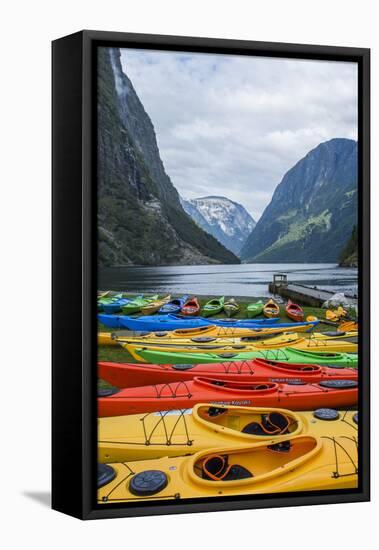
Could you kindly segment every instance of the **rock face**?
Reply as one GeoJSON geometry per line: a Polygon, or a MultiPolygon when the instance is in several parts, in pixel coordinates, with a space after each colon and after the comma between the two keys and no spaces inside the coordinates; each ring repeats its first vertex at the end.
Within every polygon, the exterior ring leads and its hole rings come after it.
{"type": "Polygon", "coordinates": [[[187,200],[181,198],[181,202],[184,209],[200,227],[213,236],[228,249],[238,256],[244,243],[257,223],[254,220],[242,205],[224,197],[216,196],[205,197],[187,200]]]}
{"type": "Polygon", "coordinates": [[[220,263],[239,263],[238,258],[195,224],[182,208],[177,191],[166,174],[160,157],[153,125],[127,76],[122,72],[119,49],[103,47],[98,49],[98,157],[97,161],[98,191],[98,261],[100,266],[135,264],[150,265],[220,263]]]}
{"type": "Polygon", "coordinates": [[[349,239],[346,245],[343,249],[340,255],[340,266],[345,267],[358,267],[358,233],[357,228],[355,225],[349,239]]]}
{"type": "Polygon", "coordinates": [[[343,248],[346,244],[357,221],[357,141],[337,138],[321,144],[309,153],[287,172],[277,187],[269,204],[247,240],[241,252],[242,261],[249,262],[337,262],[343,248]]]}

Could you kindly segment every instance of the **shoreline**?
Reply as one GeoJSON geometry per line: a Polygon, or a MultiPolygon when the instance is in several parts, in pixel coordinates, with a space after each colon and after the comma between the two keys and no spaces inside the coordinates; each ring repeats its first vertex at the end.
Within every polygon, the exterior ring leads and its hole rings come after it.
{"type": "Polygon", "coordinates": [[[355,265],[341,265],[337,259],[335,262],[295,262],[291,261],[273,262],[249,262],[229,263],[225,264],[221,263],[188,264],[161,264],[157,265],[153,264],[119,264],[107,266],[98,266],[98,271],[110,269],[139,268],[153,268],[176,267],[185,267],[224,266],[267,265],[306,265],[328,265],[338,267],[358,267],[355,265]]]}

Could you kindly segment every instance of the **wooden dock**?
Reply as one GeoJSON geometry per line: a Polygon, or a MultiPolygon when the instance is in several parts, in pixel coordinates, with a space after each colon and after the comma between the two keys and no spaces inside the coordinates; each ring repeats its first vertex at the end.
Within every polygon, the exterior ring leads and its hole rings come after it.
{"type": "MultiPolygon", "coordinates": [[[[323,303],[332,297],[336,293],[319,289],[316,287],[311,287],[299,284],[288,282],[286,274],[275,274],[273,280],[269,285],[269,292],[281,296],[282,298],[289,299],[296,302],[313,307],[321,307],[323,303]]],[[[353,306],[357,305],[358,301],[356,297],[345,295],[345,297],[348,303],[353,306]]]]}

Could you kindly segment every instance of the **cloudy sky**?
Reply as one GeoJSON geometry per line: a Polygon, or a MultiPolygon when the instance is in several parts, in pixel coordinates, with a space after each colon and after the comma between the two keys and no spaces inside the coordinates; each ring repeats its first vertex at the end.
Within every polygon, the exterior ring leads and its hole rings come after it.
{"type": "Polygon", "coordinates": [[[166,170],[177,189],[186,199],[210,195],[223,195],[244,205],[254,218],[258,219],[269,202],[275,188],[287,171],[308,152],[322,142],[335,137],[357,138],[357,67],[354,63],[309,61],[255,57],[233,56],[123,49],[121,58],[124,72],[128,75],[155,127],[159,148],[166,170]]]}

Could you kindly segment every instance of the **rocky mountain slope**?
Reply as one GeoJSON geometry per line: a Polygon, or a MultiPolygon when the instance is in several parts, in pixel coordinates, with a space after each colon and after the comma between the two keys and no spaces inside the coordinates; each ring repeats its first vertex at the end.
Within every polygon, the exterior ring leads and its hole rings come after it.
{"type": "Polygon", "coordinates": [[[176,190],[166,173],[160,157],[153,125],[128,78],[122,71],[119,48],[102,48],[98,49],[98,109],[97,113],[98,137],[98,240],[99,244],[98,259],[100,266],[135,264],[150,265],[220,263],[239,263],[238,258],[198,226],[183,210],[176,190]]]}
{"type": "Polygon", "coordinates": [[[336,138],[321,144],[311,151],[285,174],[281,182],[277,187],[269,204],[247,240],[241,252],[242,261],[251,262],[336,262],[349,238],[353,227],[357,222],[357,142],[349,139],[336,138]]]}
{"type": "Polygon", "coordinates": [[[345,267],[358,267],[358,235],[357,226],[354,227],[348,242],[341,252],[339,260],[340,260],[340,266],[345,267]]]}
{"type": "Polygon", "coordinates": [[[212,235],[227,248],[233,252],[238,256],[243,245],[257,223],[254,220],[242,205],[231,200],[225,197],[214,196],[205,197],[185,200],[181,199],[182,206],[187,213],[191,216],[194,221],[208,233],[212,235]]]}

